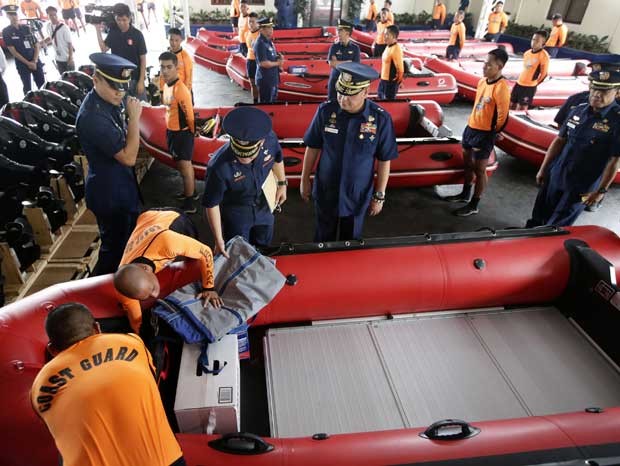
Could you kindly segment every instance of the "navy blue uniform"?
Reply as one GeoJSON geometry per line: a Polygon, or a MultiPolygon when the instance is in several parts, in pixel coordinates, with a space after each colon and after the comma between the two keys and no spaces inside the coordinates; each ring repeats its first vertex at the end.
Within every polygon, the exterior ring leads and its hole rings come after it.
{"type": "Polygon", "coordinates": [[[566,142],[560,154],[553,160],[545,177],[545,182],[538,194],[528,226],[550,225],[571,226],[585,208],[580,196],[597,190],[604,170],[611,158],[620,156],[620,106],[615,102],[596,114],[588,104],[581,104],[571,111],[567,120],[560,129],[559,137],[566,138],[566,142]]]}
{"type": "MultiPolygon", "coordinates": [[[[334,56],[337,61],[345,61],[360,62],[360,50],[358,46],[351,41],[349,41],[348,45],[344,45],[339,42],[332,44],[329,50],[327,59],[328,63],[334,56]]],[[[330,74],[328,85],[328,100],[332,100],[335,101],[337,97],[337,93],[335,87],[337,81],[340,73],[337,69],[332,68],[330,74]]]]}
{"type": "Polygon", "coordinates": [[[93,273],[98,275],[115,272],[118,267],[127,241],[135,226],[140,207],[140,195],[133,168],[123,165],[113,157],[126,146],[126,126],[121,108],[108,103],[101,99],[93,89],[86,97],[79,110],[76,126],[80,142],[89,164],[88,175],[86,179],[85,196],[87,206],[96,216],[102,242],[97,265],[93,273]]]}
{"type": "Polygon", "coordinates": [[[564,124],[571,110],[577,106],[584,103],[588,103],[589,99],[590,91],[584,91],[573,95],[569,97],[561,107],[555,117],[554,120],[558,125],[560,127],[564,124]]]}
{"type": "Polygon", "coordinates": [[[265,61],[277,61],[278,58],[276,48],[274,43],[266,38],[260,33],[253,45],[257,66],[255,79],[259,92],[260,103],[270,103],[276,101],[279,79],[279,67],[266,68],[260,67],[260,62],[265,61]]]}
{"type": "Polygon", "coordinates": [[[362,112],[353,115],[342,110],[337,102],[327,102],[320,105],[304,138],[304,142],[308,147],[322,149],[314,180],[312,193],[315,204],[317,219],[315,238],[316,242],[336,240],[338,225],[344,218],[348,232],[341,231],[340,239],[361,239],[364,219],[372,198],[375,160],[388,161],[398,157],[398,153],[391,116],[374,102],[367,100],[362,112]]]}
{"type": "MultiPolygon", "coordinates": [[[[6,47],[13,46],[17,52],[29,61],[33,60],[35,52],[35,45],[32,40],[32,36],[29,29],[26,25],[19,25],[17,28],[10,25],[3,29],[2,36],[6,47]]],[[[40,60],[37,61],[37,67],[35,71],[30,70],[27,66],[17,59],[15,61],[17,70],[23,85],[23,89],[24,95],[32,89],[31,76],[33,77],[38,88],[44,84],[45,78],[43,71],[43,66],[40,60]]]]}
{"type": "Polygon", "coordinates": [[[243,236],[245,240],[254,245],[264,247],[270,244],[273,234],[274,217],[263,193],[262,186],[270,172],[274,163],[283,161],[282,150],[275,134],[272,130],[267,136],[256,158],[250,164],[244,164],[239,161],[230,147],[229,143],[220,148],[207,165],[207,173],[205,181],[205,188],[202,203],[206,208],[212,208],[219,205],[222,222],[224,240],[227,241],[237,235],[243,236]]]}

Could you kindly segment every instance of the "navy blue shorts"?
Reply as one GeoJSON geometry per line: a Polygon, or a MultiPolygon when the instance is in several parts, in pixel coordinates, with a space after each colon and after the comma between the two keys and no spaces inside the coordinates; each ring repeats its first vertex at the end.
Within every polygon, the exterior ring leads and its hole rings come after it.
{"type": "Polygon", "coordinates": [[[524,105],[531,106],[534,97],[536,92],[537,86],[522,86],[517,83],[515,83],[511,93],[511,99],[510,99],[512,103],[517,103],[520,105],[524,105]]]}
{"type": "Polygon", "coordinates": [[[467,125],[462,136],[462,147],[467,150],[476,149],[471,151],[475,160],[488,159],[494,148],[494,144],[495,136],[493,131],[484,131],[471,128],[467,125]]]}
{"type": "Polygon", "coordinates": [[[254,81],[255,79],[257,69],[257,65],[256,60],[247,60],[246,67],[246,71],[248,76],[251,81],[254,81]]]}
{"type": "Polygon", "coordinates": [[[194,136],[191,131],[187,130],[175,131],[167,130],[167,141],[169,153],[172,155],[175,161],[191,161],[194,147],[194,136]]]}
{"type": "Polygon", "coordinates": [[[449,59],[458,59],[460,54],[461,49],[454,45],[448,45],[446,49],[446,58],[449,59]]]}

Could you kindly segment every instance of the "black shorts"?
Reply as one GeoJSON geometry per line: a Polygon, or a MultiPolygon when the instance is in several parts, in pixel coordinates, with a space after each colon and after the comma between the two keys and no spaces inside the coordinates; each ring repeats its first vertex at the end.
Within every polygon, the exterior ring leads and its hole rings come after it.
{"type": "Polygon", "coordinates": [[[73,19],[75,19],[75,9],[73,8],[69,8],[71,9],[62,9],[62,16],[64,20],[73,19]]]}
{"type": "Polygon", "coordinates": [[[167,141],[169,153],[172,155],[175,161],[190,161],[192,160],[194,145],[194,136],[191,131],[187,130],[175,131],[171,130],[167,130],[167,141]]]}
{"type": "Polygon", "coordinates": [[[147,6],[149,10],[155,10],[155,2],[148,2],[147,6]]]}
{"type": "Polygon", "coordinates": [[[81,9],[77,7],[74,10],[75,16],[79,19],[83,18],[82,17],[81,9]]]}
{"type": "Polygon", "coordinates": [[[247,60],[246,65],[246,71],[248,76],[251,81],[255,81],[255,79],[257,68],[256,60],[247,60]]]}
{"type": "Polygon", "coordinates": [[[231,23],[234,28],[237,28],[238,26],[238,17],[231,17],[231,23]]]}
{"type": "Polygon", "coordinates": [[[488,159],[494,147],[495,136],[493,131],[484,131],[471,128],[467,125],[462,136],[462,147],[467,150],[474,149],[478,149],[471,152],[475,160],[488,159]]]}
{"type": "Polygon", "coordinates": [[[537,86],[522,86],[517,83],[515,83],[511,93],[511,103],[517,103],[521,105],[525,105],[529,106],[531,105],[536,92],[537,86]]]}
{"type": "Polygon", "coordinates": [[[454,45],[448,45],[446,49],[446,58],[449,59],[458,59],[460,54],[461,49],[454,45]]]}

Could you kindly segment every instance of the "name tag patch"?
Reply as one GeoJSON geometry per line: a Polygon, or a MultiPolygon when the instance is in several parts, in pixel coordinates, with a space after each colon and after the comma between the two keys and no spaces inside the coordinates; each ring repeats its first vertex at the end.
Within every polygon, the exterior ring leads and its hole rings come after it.
{"type": "Polygon", "coordinates": [[[376,124],[368,122],[369,123],[362,123],[360,126],[360,133],[365,133],[376,134],[376,130],[377,128],[376,124]]]}
{"type": "Polygon", "coordinates": [[[595,130],[600,131],[605,133],[609,132],[610,128],[610,127],[608,124],[600,122],[595,122],[592,128],[595,130]]]}
{"type": "Polygon", "coordinates": [[[323,131],[334,134],[338,134],[339,132],[338,128],[337,128],[330,126],[326,126],[323,131]]]}

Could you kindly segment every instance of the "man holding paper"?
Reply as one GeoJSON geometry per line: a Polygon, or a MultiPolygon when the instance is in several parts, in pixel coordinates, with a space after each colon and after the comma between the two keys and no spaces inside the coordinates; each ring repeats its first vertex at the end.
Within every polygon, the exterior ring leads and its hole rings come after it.
{"type": "Polygon", "coordinates": [[[214,252],[225,254],[225,242],[238,234],[251,244],[260,247],[265,247],[270,244],[273,234],[274,217],[272,211],[286,201],[286,182],[281,148],[276,135],[272,130],[271,118],[262,110],[252,107],[238,107],[231,111],[223,121],[223,129],[230,137],[230,141],[216,152],[208,164],[202,203],[205,208],[207,218],[215,240],[214,252]]]}

